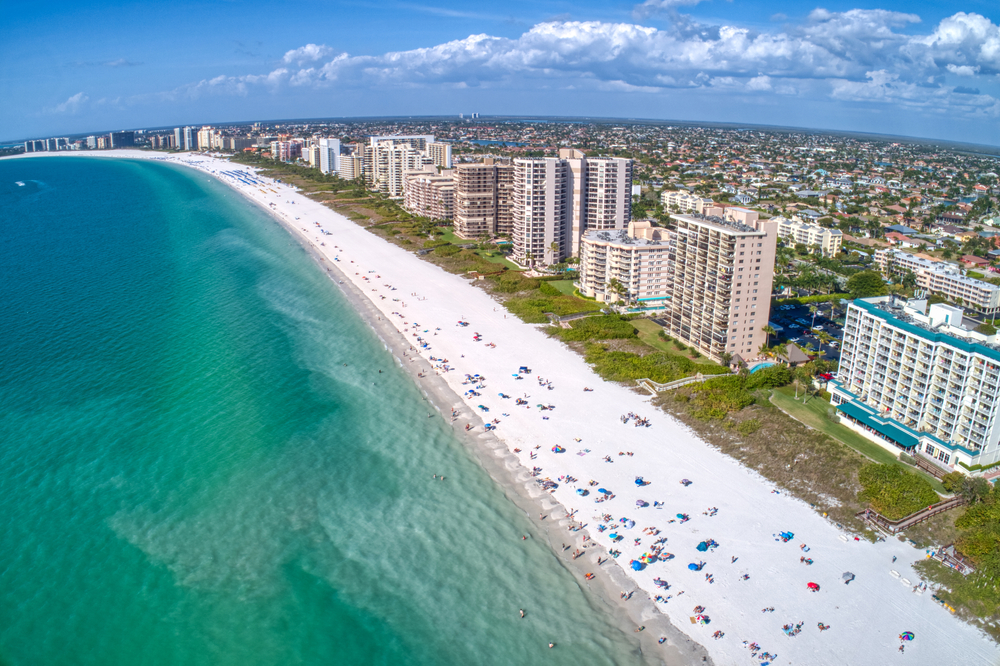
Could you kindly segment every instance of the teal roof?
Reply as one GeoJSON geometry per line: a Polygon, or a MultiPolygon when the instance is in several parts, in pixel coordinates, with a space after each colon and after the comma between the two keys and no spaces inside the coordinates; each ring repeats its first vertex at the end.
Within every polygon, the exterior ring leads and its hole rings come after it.
{"type": "Polygon", "coordinates": [[[947,442],[932,434],[925,432],[917,432],[893,419],[879,416],[875,410],[862,402],[852,393],[843,388],[843,383],[833,379],[829,384],[833,385],[839,392],[852,396],[853,400],[837,406],[837,409],[854,418],[893,440],[898,442],[905,447],[916,446],[920,439],[930,440],[937,446],[953,451],[957,449],[962,451],[974,458],[982,452],[973,450],[964,446],[947,442]]]}
{"type": "Polygon", "coordinates": [[[893,420],[879,417],[872,411],[857,403],[849,402],[837,406],[839,410],[868,426],[907,449],[915,447],[919,444],[919,438],[909,433],[905,427],[893,420]]]}
{"type": "Polygon", "coordinates": [[[1000,362],[1000,351],[991,348],[978,343],[972,342],[946,334],[928,330],[904,321],[878,308],[874,304],[858,298],[851,303],[863,309],[900,329],[929,341],[940,342],[969,353],[976,353],[1000,362]]]}

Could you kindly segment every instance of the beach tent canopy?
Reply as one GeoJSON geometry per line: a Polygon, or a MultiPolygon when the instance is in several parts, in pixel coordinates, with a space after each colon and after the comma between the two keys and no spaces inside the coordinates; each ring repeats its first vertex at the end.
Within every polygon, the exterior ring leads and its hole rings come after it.
{"type": "Polygon", "coordinates": [[[855,576],[853,573],[849,572],[845,572],[842,577],[845,581],[849,582],[853,580],[854,580],[855,576]]]}

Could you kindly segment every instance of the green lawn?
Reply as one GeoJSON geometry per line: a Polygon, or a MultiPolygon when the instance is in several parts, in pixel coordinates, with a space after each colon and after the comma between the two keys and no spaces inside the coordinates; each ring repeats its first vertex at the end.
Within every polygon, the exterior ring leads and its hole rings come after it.
{"type": "Polygon", "coordinates": [[[918,473],[928,480],[938,494],[948,494],[938,480],[932,476],[899,461],[898,457],[844,425],[831,422],[827,416],[827,410],[831,408],[831,403],[821,398],[811,396],[804,405],[801,392],[798,400],[795,399],[795,389],[790,385],[773,390],[771,401],[777,406],[801,422],[832,437],[878,463],[900,465],[909,471],[918,473]]]}
{"type": "Polygon", "coordinates": [[[476,253],[478,255],[488,262],[499,264],[505,266],[509,269],[515,271],[523,271],[523,269],[507,259],[503,254],[496,253],[491,256],[487,251],[477,250],[476,253]]]}
{"type": "Polygon", "coordinates": [[[564,294],[571,296],[577,296],[574,284],[575,280],[557,280],[555,281],[549,281],[548,284],[554,287],[564,294]]]}
{"type": "Polygon", "coordinates": [[[649,346],[661,351],[686,358],[697,364],[713,366],[718,366],[718,364],[704,356],[697,358],[693,358],[686,352],[682,352],[677,349],[672,342],[667,342],[661,339],[658,334],[662,327],[657,324],[650,319],[640,318],[632,321],[633,326],[639,331],[638,336],[640,340],[649,346]]]}

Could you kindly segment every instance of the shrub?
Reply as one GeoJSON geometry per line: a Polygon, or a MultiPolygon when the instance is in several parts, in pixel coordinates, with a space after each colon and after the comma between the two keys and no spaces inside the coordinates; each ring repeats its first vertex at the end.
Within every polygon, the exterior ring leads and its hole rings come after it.
{"type": "Polygon", "coordinates": [[[759,419],[749,419],[742,422],[736,428],[741,435],[747,436],[756,432],[761,426],[759,419]]]}
{"type": "Polygon", "coordinates": [[[569,341],[601,340],[622,339],[633,339],[637,337],[637,331],[627,317],[612,315],[608,316],[595,316],[575,321],[570,329],[559,329],[557,333],[562,340],[569,341]]]}
{"type": "Polygon", "coordinates": [[[558,289],[547,282],[546,281],[542,281],[539,286],[539,290],[541,294],[549,296],[557,296],[561,294],[561,293],[558,289]]]}
{"type": "Polygon", "coordinates": [[[719,366],[697,365],[688,359],[665,352],[658,352],[642,356],[628,352],[608,351],[604,346],[588,342],[585,352],[585,360],[594,367],[595,372],[604,378],[613,381],[631,381],[643,378],[648,378],[657,383],[665,383],[693,375],[699,372],[706,374],[716,374],[727,373],[728,369],[719,366]]]}
{"type": "Polygon", "coordinates": [[[859,471],[859,480],[863,489],[859,495],[859,499],[867,501],[874,510],[891,520],[898,520],[937,502],[939,498],[928,481],[918,475],[907,472],[897,465],[889,464],[868,463],[859,471]]]}
{"type": "Polygon", "coordinates": [[[505,271],[492,278],[495,286],[495,290],[501,293],[515,293],[534,290],[539,288],[540,282],[536,279],[524,277],[521,273],[513,271],[505,271]]]}
{"type": "Polygon", "coordinates": [[[965,475],[960,472],[956,471],[947,474],[941,478],[941,483],[947,491],[953,493],[960,492],[965,475]]]}
{"type": "Polygon", "coordinates": [[[444,245],[439,245],[434,248],[434,253],[437,255],[446,257],[455,255],[462,251],[461,249],[456,246],[449,244],[442,244],[444,245]]]}

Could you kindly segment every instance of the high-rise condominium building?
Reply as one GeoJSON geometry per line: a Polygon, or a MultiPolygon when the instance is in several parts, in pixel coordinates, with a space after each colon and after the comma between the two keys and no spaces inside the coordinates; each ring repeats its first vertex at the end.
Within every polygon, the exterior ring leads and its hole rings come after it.
{"type": "Polygon", "coordinates": [[[197,149],[203,151],[212,149],[212,137],[213,129],[209,126],[203,126],[197,133],[197,149]]]}
{"type": "Polygon", "coordinates": [[[135,144],[135,132],[131,131],[124,131],[120,132],[112,132],[110,135],[110,144],[111,148],[116,148],[133,147],[135,144]]]}
{"type": "Polygon", "coordinates": [[[467,239],[474,239],[512,233],[512,197],[514,168],[512,164],[496,162],[493,158],[486,158],[483,163],[461,164],[454,170],[455,190],[454,229],[457,236],[467,239]]]}
{"type": "Polygon", "coordinates": [[[667,282],[670,278],[670,232],[662,228],[655,228],[647,221],[636,222],[632,221],[627,229],[590,230],[583,237],[580,250],[579,288],[581,293],[602,302],[616,302],[620,300],[633,303],[646,310],[662,309],[666,300],[667,282]]]}
{"type": "Polygon", "coordinates": [[[340,170],[340,143],[339,139],[331,138],[322,138],[318,140],[319,154],[319,167],[321,172],[326,174],[333,173],[338,173],[340,170]]]}
{"type": "Polygon", "coordinates": [[[521,264],[550,264],[557,263],[568,256],[570,224],[570,176],[567,162],[558,158],[514,159],[513,257],[521,264]]]}
{"type": "Polygon", "coordinates": [[[427,151],[433,165],[447,169],[452,168],[452,155],[451,144],[438,142],[433,142],[428,144],[427,151]]]}
{"type": "Polygon", "coordinates": [[[766,344],[766,334],[760,329],[768,325],[777,235],[775,222],[759,220],[756,212],[739,208],[707,209],[719,215],[675,214],[670,216],[676,226],[670,235],[670,275],[667,281],[664,320],[669,334],[716,360],[724,353],[747,359],[757,357],[761,346],[766,344]]]}
{"type": "Polygon", "coordinates": [[[364,177],[364,158],[360,155],[345,155],[340,157],[340,168],[339,173],[341,179],[348,180],[352,180],[364,177]]]}
{"type": "Polygon", "coordinates": [[[182,131],[183,133],[182,143],[184,151],[193,151],[198,149],[198,128],[192,127],[184,127],[182,131]]]}
{"type": "Polygon", "coordinates": [[[578,254],[580,239],[589,230],[606,230],[626,228],[631,218],[632,160],[621,158],[587,157],[581,152],[573,149],[561,149],[559,158],[538,158],[518,159],[514,162],[513,254],[517,261],[550,264],[578,254]]]}
{"type": "Polygon", "coordinates": [[[386,193],[391,197],[403,197],[403,175],[406,171],[419,170],[424,163],[424,152],[427,142],[425,137],[378,137],[374,137],[365,150],[365,162],[364,171],[369,187],[386,193]]]}
{"type": "Polygon", "coordinates": [[[429,170],[409,171],[404,174],[404,197],[403,206],[410,213],[436,220],[452,220],[454,213],[454,194],[455,186],[451,171],[438,174],[433,165],[428,165],[429,170]]]}
{"type": "Polygon", "coordinates": [[[903,301],[889,296],[856,300],[848,307],[837,379],[829,384],[831,400],[841,414],[841,421],[896,454],[901,450],[931,461],[944,471],[969,471],[957,464],[986,466],[1000,461],[1000,336],[977,332],[978,322],[965,319],[961,308],[919,300],[903,301]]]}
{"type": "Polygon", "coordinates": [[[256,143],[254,139],[247,137],[226,137],[223,141],[223,148],[229,150],[236,152],[240,152],[252,147],[256,143]]]}
{"type": "Polygon", "coordinates": [[[173,147],[177,149],[182,149],[184,145],[184,134],[182,128],[174,128],[173,132],[174,138],[173,147]]]}
{"type": "Polygon", "coordinates": [[[604,157],[587,157],[579,151],[572,149],[560,149],[560,157],[567,160],[571,176],[571,246],[569,251],[572,256],[578,256],[582,235],[591,230],[602,230],[625,229],[631,220],[632,186],[632,159],[604,157]]]}

